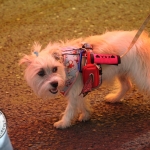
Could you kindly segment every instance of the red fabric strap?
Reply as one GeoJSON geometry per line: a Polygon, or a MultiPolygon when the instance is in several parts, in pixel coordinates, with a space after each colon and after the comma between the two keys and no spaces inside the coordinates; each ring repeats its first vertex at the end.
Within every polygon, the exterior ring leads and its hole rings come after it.
{"type": "Polygon", "coordinates": [[[88,51],[86,52],[87,58],[87,64],[91,64],[91,60],[90,51],[88,51]]]}

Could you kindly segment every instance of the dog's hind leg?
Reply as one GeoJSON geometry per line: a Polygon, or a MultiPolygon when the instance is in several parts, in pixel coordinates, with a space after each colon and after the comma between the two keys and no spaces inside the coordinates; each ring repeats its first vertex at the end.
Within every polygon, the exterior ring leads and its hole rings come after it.
{"type": "Polygon", "coordinates": [[[115,93],[111,93],[109,94],[105,97],[105,101],[108,102],[113,103],[118,102],[123,98],[126,93],[131,87],[132,85],[129,79],[124,75],[122,75],[118,77],[118,80],[120,85],[119,89],[116,90],[115,93]]]}

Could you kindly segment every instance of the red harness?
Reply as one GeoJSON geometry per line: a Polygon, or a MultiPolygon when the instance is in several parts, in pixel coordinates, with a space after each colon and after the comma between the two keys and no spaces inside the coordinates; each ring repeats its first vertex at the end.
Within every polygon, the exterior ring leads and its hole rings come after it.
{"type": "Polygon", "coordinates": [[[82,67],[82,71],[83,83],[84,85],[82,90],[80,94],[83,94],[83,96],[86,96],[88,93],[89,92],[93,89],[99,87],[102,83],[102,69],[100,65],[92,64],[91,61],[91,53],[90,51],[86,51],[86,52],[85,56],[87,57],[86,61],[87,59],[86,65],[82,67]]]}
{"type": "MultiPolygon", "coordinates": [[[[84,85],[82,90],[80,94],[80,95],[83,94],[83,96],[86,96],[91,90],[96,88],[100,86],[102,83],[102,71],[101,64],[113,65],[117,65],[121,63],[120,56],[116,55],[100,54],[95,54],[92,52],[92,48],[89,44],[85,43],[82,48],[69,50],[64,51],[64,54],[62,55],[76,55],[80,56],[77,58],[79,58],[77,64],[78,62],[78,71],[82,73],[83,83],[84,85]],[[73,51],[70,53],[68,53],[68,51],[73,51]],[[77,51],[74,53],[72,52],[77,51]],[[84,58],[86,59],[83,59],[84,58]]],[[[76,63],[72,63],[67,66],[69,68],[75,68],[73,67],[77,68],[76,63]]],[[[68,86],[67,87],[64,91],[67,91],[67,92],[61,92],[65,95],[68,92],[68,86]]],[[[74,81],[72,82],[74,83],[77,77],[76,77],[74,81]]],[[[73,60],[72,58],[71,60],[73,60]]]]}
{"type": "Polygon", "coordinates": [[[117,55],[111,55],[97,54],[93,54],[92,49],[89,44],[85,44],[84,47],[86,50],[81,52],[80,55],[79,67],[79,71],[82,72],[83,82],[84,85],[82,90],[80,94],[80,95],[83,94],[83,96],[86,96],[91,90],[96,88],[100,86],[102,83],[102,71],[101,64],[118,65],[120,63],[121,63],[120,57],[117,55]],[[82,61],[82,57],[86,58],[86,61],[83,63],[82,61]],[[83,68],[82,66],[83,65],[83,68]]]}

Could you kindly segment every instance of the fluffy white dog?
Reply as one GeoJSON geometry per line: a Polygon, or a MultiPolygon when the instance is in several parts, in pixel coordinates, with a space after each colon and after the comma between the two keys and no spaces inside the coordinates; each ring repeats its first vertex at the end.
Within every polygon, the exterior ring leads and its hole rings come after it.
{"type": "MultiPolygon", "coordinates": [[[[90,108],[84,97],[81,95],[79,96],[83,87],[82,73],[78,73],[76,67],[74,74],[67,75],[77,66],[76,61],[78,57],[74,55],[65,65],[64,62],[62,52],[65,50],[72,49],[81,48],[83,43],[89,43],[93,48],[93,53],[98,54],[104,54],[123,55],[126,51],[134,37],[137,31],[115,31],[111,32],[107,32],[102,35],[90,36],[86,38],[82,38],[74,40],[70,40],[65,42],[49,43],[45,49],[41,50],[41,46],[36,43],[33,46],[33,50],[31,55],[26,55],[20,60],[20,64],[26,64],[25,74],[25,78],[28,84],[34,91],[37,95],[43,98],[54,98],[60,91],[65,94],[68,99],[68,104],[64,113],[60,121],[53,124],[57,128],[65,128],[70,126],[73,118],[79,114],[79,121],[87,121],[90,117],[90,108]],[[68,89],[66,89],[66,94],[63,90],[66,85],[71,87],[68,89]]],[[[147,33],[143,32],[135,44],[131,49],[125,56],[121,58],[121,64],[117,65],[102,65],[102,78],[103,82],[107,81],[111,81],[115,78],[118,78],[120,86],[116,93],[112,93],[106,96],[106,101],[112,103],[120,101],[126,93],[131,87],[131,80],[141,89],[145,91],[150,91],[150,40],[147,33]]]]}

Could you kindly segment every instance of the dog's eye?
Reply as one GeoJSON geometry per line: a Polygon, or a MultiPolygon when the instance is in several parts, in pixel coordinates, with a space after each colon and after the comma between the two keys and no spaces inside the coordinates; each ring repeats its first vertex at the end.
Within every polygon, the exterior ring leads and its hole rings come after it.
{"type": "Polygon", "coordinates": [[[41,69],[37,74],[42,77],[46,74],[45,73],[44,69],[41,69]]]}
{"type": "Polygon", "coordinates": [[[53,73],[57,72],[57,67],[54,67],[52,70],[53,73]]]}

